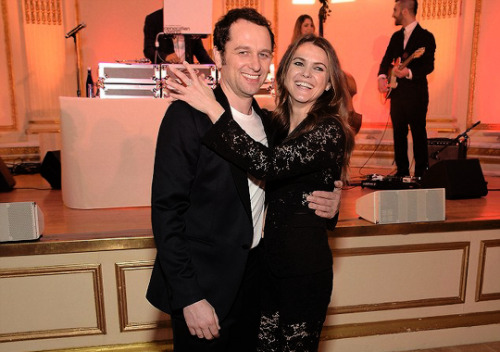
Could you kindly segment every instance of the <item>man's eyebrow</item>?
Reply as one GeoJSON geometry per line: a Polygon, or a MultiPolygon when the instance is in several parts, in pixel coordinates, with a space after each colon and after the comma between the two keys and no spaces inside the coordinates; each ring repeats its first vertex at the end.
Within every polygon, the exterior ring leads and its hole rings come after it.
{"type": "MultiPolygon", "coordinates": [[[[250,46],[241,45],[236,47],[232,50],[252,50],[250,46]]],[[[264,49],[257,52],[266,52],[272,54],[272,50],[268,49],[264,49]]]]}

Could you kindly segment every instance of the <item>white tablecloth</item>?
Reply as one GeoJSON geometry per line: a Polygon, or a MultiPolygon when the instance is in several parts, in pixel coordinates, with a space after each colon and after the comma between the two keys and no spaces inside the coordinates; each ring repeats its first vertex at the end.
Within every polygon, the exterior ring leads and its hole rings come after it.
{"type": "Polygon", "coordinates": [[[60,97],[62,146],[61,153],[62,179],[62,192],[64,204],[68,207],[82,209],[140,206],[149,206],[156,140],[159,127],[169,103],[161,99],[97,99],[60,97]]]}

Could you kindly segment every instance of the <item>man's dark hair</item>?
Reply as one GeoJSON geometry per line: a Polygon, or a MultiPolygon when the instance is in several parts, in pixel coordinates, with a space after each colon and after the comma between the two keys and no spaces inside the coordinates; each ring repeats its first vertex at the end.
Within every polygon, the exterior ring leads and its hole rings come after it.
{"type": "Polygon", "coordinates": [[[402,8],[406,8],[416,16],[418,8],[418,0],[395,0],[395,2],[399,2],[402,8]]]}
{"type": "Polygon", "coordinates": [[[272,49],[274,52],[274,35],[271,29],[270,22],[253,8],[237,8],[229,11],[219,19],[215,26],[213,34],[214,45],[221,54],[223,55],[225,51],[225,44],[230,40],[229,35],[229,31],[232,24],[238,20],[243,19],[255,24],[266,28],[270,34],[272,49]]]}

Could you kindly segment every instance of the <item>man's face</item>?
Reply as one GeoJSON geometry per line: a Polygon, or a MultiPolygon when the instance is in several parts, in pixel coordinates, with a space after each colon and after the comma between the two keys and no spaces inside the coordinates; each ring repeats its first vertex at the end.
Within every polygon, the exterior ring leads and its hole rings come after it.
{"type": "Polygon", "coordinates": [[[215,62],[221,73],[221,85],[229,101],[232,106],[238,105],[238,101],[244,101],[250,99],[257,93],[264,82],[267,76],[272,58],[272,47],[270,35],[266,27],[260,26],[246,20],[240,19],[231,25],[229,33],[229,41],[226,42],[224,55],[215,50],[215,62]]]}
{"type": "Polygon", "coordinates": [[[395,20],[395,25],[402,25],[403,17],[401,7],[399,2],[396,2],[393,10],[393,14],[392,16],[395,20]]]}

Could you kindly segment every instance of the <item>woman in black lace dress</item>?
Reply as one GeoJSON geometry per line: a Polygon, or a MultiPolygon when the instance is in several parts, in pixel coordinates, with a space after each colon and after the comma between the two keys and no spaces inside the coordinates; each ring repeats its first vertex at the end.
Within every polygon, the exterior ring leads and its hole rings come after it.
{"type": "MultiPolygon", "coordinates": [[[[328,242],[327,231],[328,220],[317,217],[307,206],[306,197],[313,190],[330,190],[335,180],[346,178],[346,170],[353,145],[353,134],[347,123],[347,101],[348,95],[345,80],[336,54],[330,43],[322,37],[307,36],[292,44],[285,53],[276,75],[277,108],[272,114],[274,133],[270,148],[256,142],[243,131],[239,125],[224,112],[210,107],[210,101],[195,107],[207,113],[215,124],[203,139],[206,144],[224,157],[258,178],[266,179],[266,193],[267,211],[262,244],[266,269],[262,274],[262,312],[259,339],[259,351],[316,351],[331,295],[333,278],[332,257],[328,242]]],[[[176,94],[177,99],[183,99],[181,94],[176,94]]]]}

